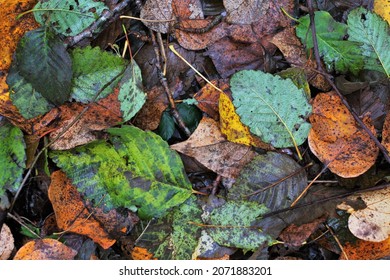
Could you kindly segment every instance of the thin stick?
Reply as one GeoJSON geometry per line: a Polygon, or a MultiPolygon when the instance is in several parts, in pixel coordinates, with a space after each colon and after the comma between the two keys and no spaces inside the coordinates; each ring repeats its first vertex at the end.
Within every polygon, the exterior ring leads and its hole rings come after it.
{"type": "Polygon", "coordinates": [[[155,37],[154,31],[150,30],[151,37],[155,54],[156,58],[156,66],[158,70],[158,74],[160,82],[164,88],[165,92],[170,104],[172,116],[174,117],[182,131],[186,134],[188,138],[191,134],[190,130],[187,128],[185,124],[177,110],[175,102],[168,85],[167,80],[164,74],[162,69],[160,55],[159,51],[159,47],[156,40],[156,35],[155,37]]]}
{"type": "Polygon", "coordinates": [[[349,260],[349,258],[342,245],[339,239],[333,231],[331,227],[328,226],[328,224],[325,224],[326,227],[331,234],[334,239],[340,248],[340,249],[344,256],[346,260],[349,260]]]}
{"type": "Polygon", "coordinates": [[[125,19],[131,19],[145,22],[158,23],[172,22],[176,20],[175,19],[163,20],[152,20],[146,19],[130,16],[120,16],[121,19],[127,18],[125,19]]]}

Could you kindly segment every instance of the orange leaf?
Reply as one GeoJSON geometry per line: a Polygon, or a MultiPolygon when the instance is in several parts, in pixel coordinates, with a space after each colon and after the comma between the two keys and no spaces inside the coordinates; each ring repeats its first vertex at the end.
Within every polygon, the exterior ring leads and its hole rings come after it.
{"type": "Polygon", "coordinates": [[[233,103],[226,93],[220,93],[219,106],[221,128],[221,132],[226,136],[228,140],[232,142],[249,146],[252,146],[268,150],[272,149],[270,145],[261,141],[260,139],[256,137],[251,134],[248,127],[241,123],[240,118],[236,112],[233,103]]]}
{"type": "Polygon", "coordinates": [[[134,260],[154,260],[157,258],[153,258],[153,254],[149,252],[146,248],[138,247],[133,247],[135,248],[131,251],[131,255],[134,260]]]}
{"type": "MultiPolygon", "coordinates": [[[[389,238],[381,242],[371,242],[362,240],[358,240],[355,244],[347,243],[343,246],[344,251],[350,260],[373,260],[380,259],[386,257],[390,255],[390,238],[389,238]]],[[[346,259],[345,255],[341,253],[340,259],[346,259]]]]}
{"type": "Polygon", "coordinates": [[[62,171],[57,171],[52,173],[50,186],[48,194],[54,210],[59,228],[68,231],[88,236],[95,242],[106,249],[112,246],[117,241],[111,237],[123,235],[131,229],[137,220],[135,216],[122,217],[114,210],[105,213],[100,209],[86,206],[76,188],[72,185],[70,181],[62,171]]]}
{"type": "Polygon", "coordinates": [[[390,114],[387,114],[386,118],[385,119],[382,131],[382,144],[390,154],[390,114]]]}
{"type": "Polygon", "coordinates": [[[14,258],[14,260],[72,260],[77,255],[77,251],[76,251],[60,242],[56,240],[52,239],[37,239],[27,243],[19,249],[14,258]]]}
{"type": "MultiPolygon", "coordinates": [[[[217,121],[219,118],[219,112],[218,105],[220,96],[220,92],[216,88],[211,85],[207,83],[207,84],[200,89],[193,97],[198,101],[197,107],[202,111],[212,118],[217,121]]],[[[213,80],[215,81],[210,81],[223,91],[228,89],[229,85],[225,80],[213,80]]]]}
{"type": "Polygon", "coordinates": [[[0,25],[0,72],[4,71],[6,73],[9,68],[12,60],[12,56],[16,49],[17,44],[22,36],[28,31],[35,29],[39,27],[32,14],[27,15],[18,20],[16,18],[19,14],[27,10],[32,9],[34,5],[39,1],[35,0],[8,0],[6,1],[1,1],[0,18],[1,18],[0,25]]]}
{"type": "MultiPolygon", "coordinates": [[[[334,173],[342,177],[347,178],[357,177],[365,172],[375,163],[379,150],[366,132],[361,127],[357,125],[352,115],[344,105],[339,97],[333,92],[323,93],[317,95],[313,102],[313,114],[309,117],[312,127],[309,133],[308,142],[311,150],[324,164],[328,164],[328,168],[334,173]]],[[[364,117],[363,121],[370,130],[375,134],[375,129],[368,117],[364,117]]]]}

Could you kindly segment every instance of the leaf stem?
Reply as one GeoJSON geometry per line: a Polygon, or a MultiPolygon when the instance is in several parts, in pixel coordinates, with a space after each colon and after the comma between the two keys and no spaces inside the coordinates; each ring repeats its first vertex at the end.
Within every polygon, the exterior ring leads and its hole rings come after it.
{"type": "Polygon", "coordinates": [[[53,12],[57,12],[70,13],[79,15],[92,18],[96,18],[94,16],[84,13],[76,11],[69,10],[63,9],[48,8],[46,9],[32,9],[24,12],[20,14],[15,18],[18,19],[19,19],[25,15],[29,13],[36,12],[48,12],[46,11],[53,12]]]}

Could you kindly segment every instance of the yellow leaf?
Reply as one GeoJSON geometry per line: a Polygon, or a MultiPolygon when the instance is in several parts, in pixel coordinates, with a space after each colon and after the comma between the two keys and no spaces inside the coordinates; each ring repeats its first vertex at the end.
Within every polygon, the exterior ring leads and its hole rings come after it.
{"type": "Polygon", "coordinates": [[[390,1],[388,0],[375,0],[374,3],[374,12],[379,15],[383,18],[390,24],[390,1]]]}
{"type": "Polygon", "coordinates": [[[269,150],[271,149],[270,145],[263,142],[258,138],[251,134],[248,127],[241,123],[240,118],[235,111],[234,105],[230,99],[225,93],[221,93],[219,101],[219,108],[220,118],[221,132],[226,136],[229,141],[239,144],[256,147],[264,149],[269,150]]]}

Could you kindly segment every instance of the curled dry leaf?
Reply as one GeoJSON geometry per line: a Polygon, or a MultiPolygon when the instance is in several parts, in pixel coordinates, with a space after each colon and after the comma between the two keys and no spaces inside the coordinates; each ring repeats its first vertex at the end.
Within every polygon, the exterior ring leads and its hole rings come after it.
{"type": "Polygon", "coordinates": [[[348,221],[348,226],[353,235],[362,240],[374,242],[380,242],[388,239],[390,232],[390,188],[372,191],[348,197],[353,200],[361,200],[366,204],[366,208],[355,211],[346,203],[339,205],[339,209],[348,210],[348,212],[352,212],[348,221]]]}
{"type": "Polygon", "coordinates": [[[0,260],[8,260],[11,255],[14,248],[14,239],[11,231],[9,227],[5,224],[3,224],[0,234],[0,260]]]}
{"type": "Polygon", "coordinates": [[[193,134],[192,134],[188,140],[171,146],[171,148],[188,156],[193,157],[207,168],[224,177],[233,178],[237,177],[240,171],[256,154],[250,147],[237,144],[227,141],[220,131],[218,123],[210,118],[204,117],[193,134]]]}
{"type": "Polygon", "coordinates": [[[252,146],[267,150],[271,150],[271,145],[263,142],[257,137],[251,134],[248,127],[241,123],[240,118],[236,112],[233,103],[228,95],[224,93],[220,94],[219,104],[221,131],[226,136],[228,140],[232,142],[249,146],[252,146]]]}
{"type": "Polygon", "coordinates": [[[72,260],[77,255],[77,251],[76,251],[60,242],[54,239],[37,239],[27,243],[19,249],[14,258],[14,260],[72,260]]]}
{"type": "MultiPolygon", "coordinates": [[[[313,104],[313,112],[310,118],[312,127],[309,133],[308,141],[311,151],[334,173],[342,177],[347,178],[357,177],[365,172],[375,163],[379,150],[366,132],[360,127],[356,123],[352,115],[334,92],[318,94],[315,98],[313,104]]],[[[364,117],[363,121],[370,130],[375,134],[375,129],[371,122],[369,117],[364,117]]]]}
{"type": "Polygon", "coordinates": [[[106,249],[112,246],[117,241],[112,237],[117,237],[126,234],[132,228],[134,224],[138,219],[130,214],[127,216],[119,214],[115,209],[105,213],[100,209],[96,207],[90,207],[86,206],[77,189],[71,183],[64,173],[60,171],[52,172],[52,181],[49,190],[49,198],[53,206],[59,228],[68,231],[88,236],[95,242],[106,249]]]}

